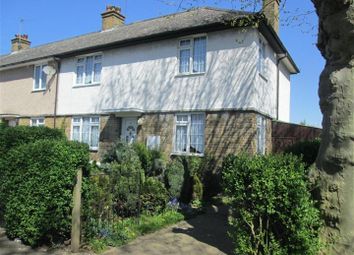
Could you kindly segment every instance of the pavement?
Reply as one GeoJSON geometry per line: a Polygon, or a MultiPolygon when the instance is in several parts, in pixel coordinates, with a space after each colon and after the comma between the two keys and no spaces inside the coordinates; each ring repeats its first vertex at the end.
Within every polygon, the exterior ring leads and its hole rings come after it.
{"type": "Polygon", "coordinates": [[[186,221],[183,221],[175,225],[147,235],[139,237],[130,243],[124,246],[116,248],[113,248],[102,254],[106,255],[229,255],[233,254],[233,246],[231,241],[227,235],[228,227],[227,220],[228,210],[226,206],[218,207],[213,206],[208,209],[207,213],[186,221]]]}
{"type": "MultiPolygon", "coordinates": [[[[110,249],[102,254],[106,255],[231,255],[233,247],[231,242],[227,235],[228,227],[227,220],[228,208],[224,206],[218,207],[212,206],[208,208],[206,213],[189,220],[183,221],[175,225],[170,226],[159,231],[139,237],[125,246],[110,249]]],[[[46,254],[65,255],[71,254],[67,247],[65,250],[61,248],[47,251],[45,247],[35,250],[18,242],[6,238],[4,229],[0,228],[0,255],[42,255],[46,254]]],[[[81,255],[88,255],[93,253],[83,251],[83,252],[74,254],[81,255]]]]}

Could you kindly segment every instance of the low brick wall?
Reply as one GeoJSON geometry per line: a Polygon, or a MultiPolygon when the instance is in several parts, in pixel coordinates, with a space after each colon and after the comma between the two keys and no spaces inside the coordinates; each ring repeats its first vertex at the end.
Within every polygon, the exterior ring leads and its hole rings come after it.
{"type": "Polygon", "coordinates": [[[278,153],[283,152],[286,148],[295,143],[300,141],[307,140],[313,140],[320,137],[322,129],[314,127],[307,126],[291,123],[287,123],[276,121],[272,121],[272,143],[273,153],[278,153]]]}

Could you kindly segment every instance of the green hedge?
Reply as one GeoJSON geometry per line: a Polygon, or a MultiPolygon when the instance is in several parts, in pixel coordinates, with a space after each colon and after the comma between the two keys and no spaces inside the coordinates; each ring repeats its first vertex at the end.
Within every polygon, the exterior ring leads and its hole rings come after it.
{"type": "Polygon", "coordinates": [[[0,128],[0,155],[2,155],[10,149],[19,145],[34,142],[43,139],[55,140],[59,140],[66,139],[65,135],[63,131],[58,129],[53,129],[46,127],[39,127],[19,126],[14,127],[4,127],[0,128]]]}
{"type": "MultiPolygon", "coordinates": [[[[32,143],[20,145],[8,151],[7,156],[0,159],[0,169],[2,176],[0,191],[0,200],[5,208],[5,226],[8,237],[13,238],[19,238],[26,244],[34,246],[44,243],[62,241],[70,236],[71,223],[72,193],[75,182],[75,178],[77,169],[88,166],[89,158],[88,146],[74,142],[70,142],[63,139],[61,140],[42,140],[32,143]]],[[[60,137],[56,130],[51,133],[54,137],[60,137]]],[[[37,129],[39,134],[46,129],[37,129]]],[[[35,135],[25,139],[32,139],[35,135]]],[[[19,141],[18,138],[13,141],[19,141]]]]}
{"type": "Polygon", "coordinates": [[[235,244],[235,254],[265,254],[269,255],[274,254],[282,255],[293,254],[299,254],[316,255],[319,247],[318,230],[320,226],[319,213],[310,197],[305,177],[304,164],[296,157],[289,155],[256,156],[252,158],[246,155],[239,156],[229,156],[224,160],[222,168],[224,186],[226,194],[232,198],[233,216],[231,222],[233,229],[230,233],[235,244]]]}
{"type": "Polygon", "coordinates": [[[301,157],[303,161],[306,165],[306,167],[308,167],[313,164],[316,160],[320,145],[320,141],[321,140],[317,139],[316,140],[306,141],[301,141],[296,143],[291,146],[288,147],[284,152],[288,154],[290,153],[297,156],[301,157]]]}

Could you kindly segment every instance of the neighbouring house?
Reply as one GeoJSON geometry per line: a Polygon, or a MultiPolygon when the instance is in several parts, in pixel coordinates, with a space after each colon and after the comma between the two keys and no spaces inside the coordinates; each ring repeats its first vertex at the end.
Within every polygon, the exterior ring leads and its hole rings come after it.
{"type": "Polygon", "coordinates": [[[12,125],[42,125],[64,129],[68,138],[89,144],[93,158],[98,159],[107,148],[119,138],[128,142],[137,141],[145,143],[152,148],[159,148],[170,155],[194,155],[201,156],[208,154],[218,158],[230,153],[245,151],[253,154],[271,152],[271,120],[289,121],[290,101],[290,75],[300,72],[278,36],[278,1],[265,0],[264,14],[268,19],[261,19],[258,26],[240,27],[238,21],[262,16],[256,13],[210,8],[199,8],[130,24],[124,24],[124,17],[118,7],[108,6],[102,16],[102,31],[88,34],[31,48],[27,35],[17,35],[12,41],[12,53],[0,57],[0,118],[12,125]]]}

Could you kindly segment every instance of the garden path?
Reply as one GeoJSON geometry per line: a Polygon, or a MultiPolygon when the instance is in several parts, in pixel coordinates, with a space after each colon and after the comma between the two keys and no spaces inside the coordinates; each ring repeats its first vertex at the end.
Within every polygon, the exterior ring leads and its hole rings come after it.
{"type": "Polygon", "coordinates": [[[147,235],[139,237],[127,245],[117,248],[113,248],[103,254],[105,255],[225,255],[232,254],[232,244],[227,235],[228,228],[227,219],[228,211],[227,207],[223,206],[219,207],[213,206],[207,210],[207,213],[186,221],[183,221],[177,224],[147,235]]]}

